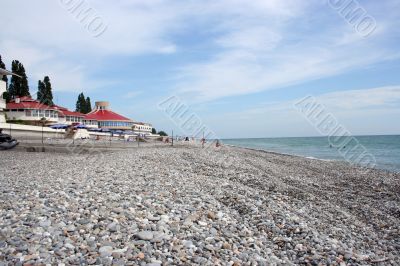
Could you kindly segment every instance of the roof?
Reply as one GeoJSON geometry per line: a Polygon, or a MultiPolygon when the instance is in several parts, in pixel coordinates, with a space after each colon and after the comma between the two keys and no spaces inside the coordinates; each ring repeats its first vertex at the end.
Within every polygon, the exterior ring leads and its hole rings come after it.
{"type": "Polygon", "coordinates": [[[6,109],[30,109],[51,110],[55,110],[59,111],[60,115],[67,116],[83,117],[86,115],[85,114],[78,112],[71,111],[64,107],[56,105],[50,106],[47,105],[39,102],[40,101],[35,100],[28,96],[22,96],[24,97],[19,97],[19,103],[14,102],[16,99],[11,100],[11,102],[6,104],[6,109]]]}
{"type": "Polygon", "coordinates": [[[85,117],[85,114],[78,112],[71,111],[67,110],[62,110],[61,112],[66,116],[74,116],[81,117],[85,117]]]}
{"type": "Polygon", "coordinates": [[[103,110],[97,109],[87,114],[85,117],[86,120],[108,121],[122,121],[133,122],[132,120],[116,113],[112,111],[108,110],[103,110]]]}
{"type": "Polygon", "coordinates": [[[86,115],[84,114],[79,112],[71,111],[64,107],[56,105],[53,106],[53,107],[58,110],[61,115],[68,116],[83,117],[86,115]]]}
{"type": "Polygon", "coordinates": [[[55,109],[64,110],[69,110],[67,108],[57,105],[53,105],[53,107],[57,108],[55,109]]]}
{"type": "Polygon", "coordinates": [[[50,110],[56,110],[56,108],[55,108],[39,102],[40,101],[35,100],[28,96],[24,96],[19,98],[19,103],[16,103],[15,101],[16,99],[11,100],[11,102],[6,104],[6,109],[31,109],[50,110]]]}

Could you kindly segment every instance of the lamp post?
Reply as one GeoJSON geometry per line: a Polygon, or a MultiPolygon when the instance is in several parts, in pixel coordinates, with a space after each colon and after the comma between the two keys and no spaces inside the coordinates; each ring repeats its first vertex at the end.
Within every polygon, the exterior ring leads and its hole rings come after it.
{"type": "Polygon", "coordinates": [[[138,128],[138,139],[137,137],[138,144],[138,148],[140,144],[140,125],[138,128]]]}
{"type": "Polygon", "coordinates": [[[43,133],[44,129],[44,126],[46,122],[46,118],[44,117],[43,116],[40,120],[40,122],[42,126],[42,147],[44,143],[44,131],[43,133]]]}
{"type": "Polygon", "coordinates": [[[204,148],[205,141],[204,134],[204,130],[203,133],[202,144],[202,148],[204,148]]]}

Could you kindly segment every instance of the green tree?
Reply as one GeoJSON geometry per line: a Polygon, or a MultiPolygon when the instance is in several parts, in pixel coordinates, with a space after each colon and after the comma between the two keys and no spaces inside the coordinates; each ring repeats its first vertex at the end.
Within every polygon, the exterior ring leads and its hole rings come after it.
{"type": "Polygon", "coordinates": [[[78,98],[76,104],[76,111],[79,112],[83,112],[83,111],[85,107],[85,99],[83,93],[80,93],[78,96],[78,98]]]}
{"type": "Polygon", "coordinates": [[[81,113],[86,114],[92,111],[90,96],[85,99],[85,97],[83,93],[80,93],[78,96],[78,98],[76,104],[76,111],[81,113]]]}
{"type": "Polygon", "coordinates": [[[159,131],[158,134],[161,136],[168,136],[168,134],[163,131],[159,131]]]}
{"type": "Polygon", "coordinates": [[[43,102],[44,103],[50,106],[52,106],[54,105],[53,100],[52,86],[51,85],[50,78],[47,76],[45,76],[43,82],[45,86],[45,93],[44,97],[43,102]]]}
{"type": "Polygon", "coordinates": [[[43,82],[39,80],[38,85],[38,87],[37,100],[40,101],[40,102],[50,106],[54,105],[53,101],[53,97],[51,84],[50,79],[48,76],[45,76],[43,82]]]}
{"type": "Polygon", "coordinates": [[[92,110],[90,97],[87,97],[86,100],[86,107],[85,114],[90,113],[92,110]]]}
{"type": "Polygon", "coordinates": [[[14,98],[17,96],[30,96],[29,87],[27,77],[26,75],[24,66],[17,60],[13,60],[12,63],[12,67],[11,71],[16,74],[20,76],[21,77],[13,76],[12,76],[8,90],[10,97],[14,98]]]}
{"type": "Polygon", "coordinates": [[[152,128],[152,134],[157,134],[157,132],[155,128],[152,128]]]}
{"type": "Polygon", "coordinates": [[[46,93],[45,90],[46,90],[45,85],[41,80],[38,81],[38,85],[37,100],[40,100],[38,101],[42,102],[42,99],[44,99],[46,93]]]}

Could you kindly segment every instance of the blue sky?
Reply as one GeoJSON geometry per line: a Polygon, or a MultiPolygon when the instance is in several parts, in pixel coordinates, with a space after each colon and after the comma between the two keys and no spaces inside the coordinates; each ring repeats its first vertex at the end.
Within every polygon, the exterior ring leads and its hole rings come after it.
{"type": "Polygon", "coordinates": [[[13,0],[2,4],[0,23],[7,26],[0,31],[0,52],[9,69],[12,59],[18,59],[25,65],[32,94],[37,90],[37,80],[49,75],[53,85],[56,103],[73,109],[78,94],[82,91],[94,101],[107,99],[114,110],[135,120],[151,122],[157,129],[183,131],[158,106],[159,102],[173,95],[178,96],[218,137],[251,137],[316,136],[319,132],[292,106],[295,101],[312,94],[353,134],[400,134],[400,128],[400,28],[399,1],[391,0],[378,1],[328,0],[269,0],[172,1],[166,0],[141,1],[135,0],[100,1],[83,0],[32,1],[13,0]],[[99,36],[86,28],[90,15],[85,21],[73,7],[78,5],[96,16],[102,31],[99,36]],[[360,20],[367,18],[375,24],[363,31],[360,20]],[[344,9],[347,4],[349,9],[363,11],[358,19],[344,9]]]}

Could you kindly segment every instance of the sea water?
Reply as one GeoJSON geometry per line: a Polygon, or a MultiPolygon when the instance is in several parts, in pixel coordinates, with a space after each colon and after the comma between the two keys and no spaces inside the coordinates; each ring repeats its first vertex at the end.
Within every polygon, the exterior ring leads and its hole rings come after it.
{"type": "MultiPolygon", "coordinates": [[[[347,148],[349,153],[352,153],[352,144],[349,144],[345,147],[341,147],[341,152],[335,147],[330,144],[328,137],[291,137],[289,138],[254,138],[228,139],[224,139],[222,143],[238,146],[258,149],[275,152],[327,160],[340,160],[344,161],[351,156],[345,156],[341,155],[347,148]]],[[[358,143],[364,147],[365,151],[374,157],[376,161],[375,169],[376,168],[382,169],[394,172],[400,172],[400,135],[391,135],[383,136],[353,136],[358,142],[350,142],[353,143],[358,143]]]]}

